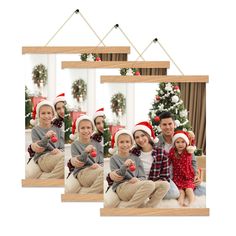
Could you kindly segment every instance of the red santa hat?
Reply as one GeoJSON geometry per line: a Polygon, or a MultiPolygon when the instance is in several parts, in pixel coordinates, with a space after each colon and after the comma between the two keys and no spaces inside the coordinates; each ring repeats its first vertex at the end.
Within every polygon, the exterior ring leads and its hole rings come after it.
{"type": "Polygon", "coordinates": [[[93,120],[94,120],[98,117],[104,117],[105,116],[104,109],[105,108],[99,108],[101,109],[97,110],[93,116],[93,120]]]}
{"type": "Polygon", "coordinates": [[[63,93],[59,94],[55,99],[54,102],[54,106],[59,102],[65,102],[65,93],[63,93]]]}
{"type": "Polygon", "coordinates": [[[53,105],[50,101],[46,100],[42,100],[37,104],[35,105],[32,113],[32,120],[31,118],[30,123],[33,127],[34,126],[38,123],[39,116],[39,112],[41,107],[46,105],[51,107],[53,112],[53,115],[55,115],[55,110],[53,105]]]}
{"type": "Polygon", "coordinates": [[[109,148],[109,153],[113,155],[114,154],[118,151],[117,147],[117,143],[118,139],[121,134],[126,134],[130,136],[131,138],[131,142],[133,146],[134,140],[133,142],[133,137],[131,132],[125,129],[121,129],[119,130],[114,134],[112,135],[111,144],[111,148],[109,148]]]}
{"type": "Polygon", "coordinates": [[[71,140],[75,140],[76,139],[78,135],[78,131],[79,123],[84,120],[90,121],[92,125],[92,129],[94,130],[95,129],[94,126],[93,122],[89,116],[85,115],[82,115],[79,117],[73,122],[72,127],[72,134],[70,134],[70,138],[71,140]]]}
{"type": "Polygon", "coordinates": [[[175,131],[174,136],[172,138],[173,145],[178,138],[182,138],[186,143],[187,145],[186,149],[188,153],[192,154],[196,150],[196,146],[192,146],[192,144],[190,142],[190,137],[189,133],[181,130],[177,130],[179,131],[175,131]]]}
{"type": "Polygon", "coordinates": [[[135,127],[134,127],[132,132],[134,136],[134,133],[139,130],[142,131],[146,132],[150,137],[153,142],[156,143],[160,140],[156,137],[152,126],[149,122],[145,121],[143,122],[141,122],[135,125],[135,127]]]}

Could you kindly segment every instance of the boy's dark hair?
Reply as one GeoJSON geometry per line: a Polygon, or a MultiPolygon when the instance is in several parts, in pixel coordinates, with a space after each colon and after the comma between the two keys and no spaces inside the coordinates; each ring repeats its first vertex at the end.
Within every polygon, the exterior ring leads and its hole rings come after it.
{"type": "Polygon", "coordinates": [[[174,118],[172,114],[173,113],[168,112],[164,112],[160,114],[159,119],[160,117],[160,123],[162,119],[171,118],[174,122],[174,118]]]}

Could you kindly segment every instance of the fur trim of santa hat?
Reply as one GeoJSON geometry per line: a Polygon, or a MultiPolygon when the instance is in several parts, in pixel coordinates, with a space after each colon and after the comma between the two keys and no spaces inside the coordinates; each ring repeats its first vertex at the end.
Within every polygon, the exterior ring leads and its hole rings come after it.
{"type": "Polygon", "coordinates": [[[94,131],[95,127],[94,128],[94,124],[92,120],[89,116],[85,115],[82,115],[79,117],[73,122],[72,127],[72,134],[69,135],[71,136],[69,136],[71,140],[75,140],[78,136],[78,131],[79,123],[84,120],[90,121],[91,122],[93,131],[94,131]]]}
{"type": "Polygon", "coordinates": [[[105,108],[101,108],[97,110],[93,116],[93,120],[94,120],[98,117],[104,117],[105,116],[104,109],[105,108]]]}
{"type": "Polygon", "coordinates": [[[65,102],[65,93],[63,93],[59,94],[55,99],[54,102],[54,106],[59,102],[65,102]]]}
{"type": "Polygon", "coordinates": [[[149,122],[145,121],[144,121],[142,122],[141,122],[135,125],[135,127],[134,127],[132,132],[134,136],[134,133],[139,130],[142,131],[146,132],[150,137],[151,139],[154,143],[158,143],[159,139],[156,137],[152,126],[149,122]]]}
{"type": "Polygon", "coordinates": [[[192,146],[190,142],[190,138],[188,132],[182,131],[183,130],[179,130],[175,132],[173,137],[172,138],[173,145],[178,138],[182,138],[186,143],[187,145],[186,149],[188,153],[192,154],[196,150],[196,146],[192,146]]]}
{"type": "Polygon", "coordinates": [[[45,105],[50,106],[52,108],[53,114],[54,116],[56,112],[55,111],[54,106],[50,101],[46,100],[44,100],[40,101],[38,104],[37,103],[34,107],[32,114],[32,120],[31,118],[30,123],[33,127],[34,126],[38,123],[39,115],[40,108],[45,105]]]}
{"type": "Polygon", "coordinates": [[[111,148],[108,149],[109,153],[113,155],[114,154],[118,151],[117,145],[117,141],[120,135],[122,134],[126,134],[130,136],[131,138],[132,146],[134,142],[133,137],[131,132],[126,129],[122,129],[118,130],[115,134],[113,134],[111,141],[111,148]]]}

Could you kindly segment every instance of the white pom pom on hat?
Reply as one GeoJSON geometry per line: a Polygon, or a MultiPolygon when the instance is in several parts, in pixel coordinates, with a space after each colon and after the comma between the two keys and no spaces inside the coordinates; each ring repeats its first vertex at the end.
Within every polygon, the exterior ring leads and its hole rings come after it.
{"type": "Polygon", "coordinates": [[[172,136],[172,141],[173,145],[178,138],[182,138],[186,143],[187,145],[186,149],[188,153],[192,154],[196,150],[196,146],[192,146],[190,143],[189,136],[188,132],[182,131],[183,130],[179,130],[175,132],[173,138],[172,136]]]}
{"type": "Polygon", "coordinates": [[[149,122],[145,121],[141,122],[138,123],[138,125],[137,123],[133,129],[132,133],[134,134],[135,132],[139,130],[142,131],[146,132],[150,137],[154,143],[158,143],[159,139],[157,138],[155,134],[152,126],[149,122]]]}
{"type": "Polygon", "coordinates": [[[113,135],[111,141],[111,148],[108,149],[109,153],[113,155],[114,154],[117,152],[117,141],[120,135],[122,134],[126,134],[130,136],[131,138],[132,146],[134,142],[133,139],[132,133],[126,129],[121,129],[119,130],[114,134],[113,135]]]}

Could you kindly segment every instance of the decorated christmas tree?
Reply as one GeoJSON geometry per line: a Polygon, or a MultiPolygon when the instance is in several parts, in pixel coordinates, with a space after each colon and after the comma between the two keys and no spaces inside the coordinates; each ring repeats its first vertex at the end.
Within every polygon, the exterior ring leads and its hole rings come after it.
{"type": "Polygon", "coordinates": [[[70,114],[68,111],[67,107],[65,105],[65,114],[64,118],[65,128],[65,143],[69,143],[70,141],[70,137],[69,137],[71,133],[72,121],[70,114]]]}
{"type": "Polygon", "coordinates": [[[103,135],[104,141],[104,155],[106,158],[109,154],[109,152],[108,151],[111,146],[111,134],[109,130],[109,128],[105,120],[104,123],[104,131],[103,135]]]}
{"type": "Polygon", "coordinates": [[[149,116],[154,129],[156,135],[158,135],[161,131],[160,127],[159,126],[159,116],[162,112],[167,111],[171,113],[172,113],[173,117],[174,117],[176,126],[176,130],[180,130],[189,131],[191,130],[191,127],[189,121],[187,117],[188,116],[188,112],[185,108],[182,100],[181,99],[181,93],[179,87],[174,83],[161,83],[160,82],[158,90],[157,88],[157,94],[152,105],[152,108],[150,109],[149,116]]]}
{"type": "Polygon", "coordinates": [[[26,129],[31,127],[30,120],[31,120],[32,106],[31,98],[29,97],[29,93],[26,85],[25,87],[25,129],[26,129]]]}

